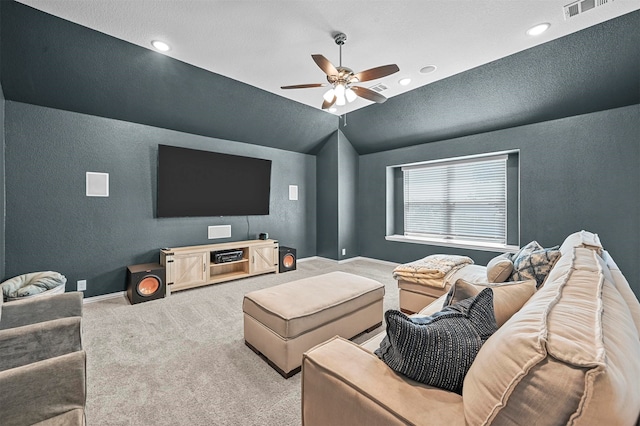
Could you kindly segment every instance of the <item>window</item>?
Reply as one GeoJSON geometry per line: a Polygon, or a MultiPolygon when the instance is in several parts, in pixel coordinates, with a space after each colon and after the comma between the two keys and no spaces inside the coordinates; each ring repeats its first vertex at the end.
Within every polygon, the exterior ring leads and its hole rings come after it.
{"type": "Polygon", "coordinates": [[[460,246],[483,249],[503,249],[518,243],[518,152],[504,152],[481,156],[467,157],[411,164],[392,167],[388,177],[397,183],[390,185],[392,193],[390,198],[395,206],[387,211],[392,218],[388,220],[387,239],[401,241],[420,242],[430,244],[460,246]]]}
{"type": "Polygon", "coordinates": [[[507,155],[493,158],[403,167],[404,183],[404,235],[466,240],[478,240],[501,244],[506,244],[506,167],[507,155]]]}

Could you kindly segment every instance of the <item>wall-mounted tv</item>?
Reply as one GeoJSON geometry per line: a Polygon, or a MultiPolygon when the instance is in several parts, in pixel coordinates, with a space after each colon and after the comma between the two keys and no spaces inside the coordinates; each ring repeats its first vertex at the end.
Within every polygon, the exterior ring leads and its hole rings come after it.
{"type": "Polygon", "coordinates": [[[262,159],[163,145],[158,145],[158,156],[157,217],[230,216],[269,215],[271,160],[262,159]]]}

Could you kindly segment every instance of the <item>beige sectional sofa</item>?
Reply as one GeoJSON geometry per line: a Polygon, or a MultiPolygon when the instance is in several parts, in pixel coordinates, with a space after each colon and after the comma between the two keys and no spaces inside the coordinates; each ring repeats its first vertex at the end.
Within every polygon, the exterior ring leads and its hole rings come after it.
{"type": "MultiPolygon", "coordinates": [[[[602,247],[596,235],[583,231],[568,237],[560,248],[561,256],[554,265],[541,288],[483,344],[466,375],[461,394],[415,382],[392,370],[374,354],[385,333],[361,345],[336,337],[313,348],[303,356],[302,415],[304,425],[484,425],[488,424],[511,425],[636,425],[640,419],[640,304],[612,258],[602,247]]],[[[440,298],[422,312],[428,314],[438,310],[443,305],[440,298]]]]}

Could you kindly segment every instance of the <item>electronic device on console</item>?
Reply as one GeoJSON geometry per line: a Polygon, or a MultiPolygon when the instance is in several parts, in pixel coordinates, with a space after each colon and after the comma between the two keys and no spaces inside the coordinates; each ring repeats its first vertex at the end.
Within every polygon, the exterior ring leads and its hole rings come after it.
{"type": "Polygon", "coordinates": [[[244,252],[243,250],[225,250],[221,251],[215,251],[211,253],[211,261],[215,263],[225,263],[237,261],[242,260],[244,252]]]}

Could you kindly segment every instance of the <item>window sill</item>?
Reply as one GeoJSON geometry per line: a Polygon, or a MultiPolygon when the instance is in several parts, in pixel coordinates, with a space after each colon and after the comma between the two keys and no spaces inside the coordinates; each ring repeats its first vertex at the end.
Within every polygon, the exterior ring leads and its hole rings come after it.
{"type": "Polygon", "coordinates": [[[510,245],[494,244],[482,242],[455,240],[419,237],[399,235],[389,235],[384,238],[388,241],[403,242],[407,243],[431,245],[438,246],[459,248],[483,251],[498,252],[502,253],[507,252],[516,251],[521,248],[518,246],[510,245]]]}

